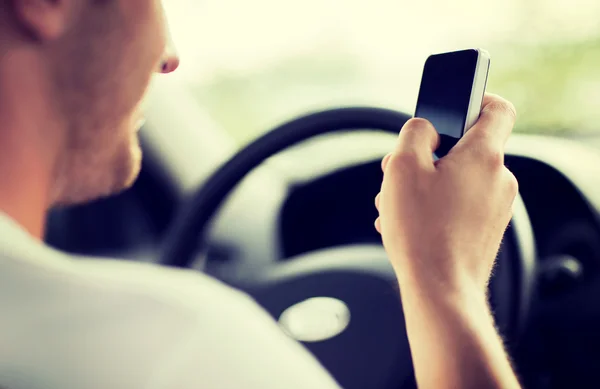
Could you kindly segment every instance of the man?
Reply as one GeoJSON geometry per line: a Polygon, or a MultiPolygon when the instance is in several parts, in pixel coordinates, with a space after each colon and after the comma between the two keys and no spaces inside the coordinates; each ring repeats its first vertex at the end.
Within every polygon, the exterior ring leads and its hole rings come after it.
{"type": "MultiPolygon", "coordinates": [[[[83,202],[128,188],[140,169],[140,151],[137,138],[138,106],[154,71],[169,72],[177,67],[177,58],[165,52],[167,36],[160,0],[0,0],[0,387],[7,389],[131,388],[294,389],[338,388],[335,382],[301,345],[284,336],[272,319],[245,295],[199,273],[117,261],[77,260],[41,244],[46,213],[53,205],[83,202]]],[[[518,388],[486,303],[485,290],[504,229],[510,220],[512,203],[517,191],[515,179],[503,166],[503,147],[514,123],[514,108],[499,97],[487,96],[480,120],[448,156],[435,164],[430,157],[439,139],[429,122],[413,119],[403,128],[394,152],[382,162],[385,176],[377,204],[381,215],[376,224],[399,279],[418,383],[421,388],[518,388]]]]}

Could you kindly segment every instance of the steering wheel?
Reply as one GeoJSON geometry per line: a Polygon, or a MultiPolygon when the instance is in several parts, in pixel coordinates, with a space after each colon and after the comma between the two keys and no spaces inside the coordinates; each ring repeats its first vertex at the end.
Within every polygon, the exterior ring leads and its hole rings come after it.
{"type": "MultiPolygon", "coordinates": [[[[346,389],[395,389],[404,387],[413,381],[412,364],[399,291],[395,274],[381,245],[352,245],[314,251],[264,267],[220,276],[223,281],[248,293],[280,322],[289,335],[301,341],[346,389]]],[[[360,107],[333,109],[302,116],[273,129],[243,149],[219,169],[194,193],[180,210],[167,234],[159,264],[178,267],[190,267],[207,246],[207,227],[221,205],[235,186],[252,170],[268,158],[296,144],[322,134],[366,129],[398,133],[410,116],[393,110],[360,107]]],[[[512,221],[506,232],[490,288],[490,300],[498,327],[510,346],[518,340],[531,298],[535,259],[533,234],[525,206],[518,197],[512,221]]]]}

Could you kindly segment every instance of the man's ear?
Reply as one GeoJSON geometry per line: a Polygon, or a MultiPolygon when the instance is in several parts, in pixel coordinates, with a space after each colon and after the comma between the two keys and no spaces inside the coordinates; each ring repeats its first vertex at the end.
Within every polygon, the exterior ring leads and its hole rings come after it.
{"type": "Polygon", "coordinates": [[[72,23],[74,14],[77,7],[78,0],[11,0],[17,21],[30,33],[37,39],[41,41],[56,40],[66,33],[72,23]]]}

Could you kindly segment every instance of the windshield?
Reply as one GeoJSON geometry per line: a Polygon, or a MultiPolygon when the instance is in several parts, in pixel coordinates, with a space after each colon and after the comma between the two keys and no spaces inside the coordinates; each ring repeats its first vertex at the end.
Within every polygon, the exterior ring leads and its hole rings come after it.
{"type": "Polygon", "coordinates": [[[397,109],[413,114],[424,61],[429,54],[469,47],[480,47],[489,50],[492,60],[487,91],[500,94],[513,102],[519,114],[517,131],[560,134],[599,131],[600,106],[600,2],[596,0],[429,0],[414,1],[384,0],[309,0],[297,1],[275,0],[165,0],[166,12],[183,62],[177,77],[191,88],[202,106],[241,143],[247,142],[278,123],[308,111],[337,106],[366,105],[397,109]]]}

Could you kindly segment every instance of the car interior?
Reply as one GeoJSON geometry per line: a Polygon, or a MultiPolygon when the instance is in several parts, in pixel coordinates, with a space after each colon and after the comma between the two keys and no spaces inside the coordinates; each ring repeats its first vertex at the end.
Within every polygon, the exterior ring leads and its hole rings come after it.
{"type": "MultiPolygon", "coordinates": [[[[130,191],[89,204],[53,210],[48,219],[47,244],[76,255],[111,258],[187,268],[207,273],[253,296],[279,323],[291,306],[320,297],[342,301],[350,312],[344,327],[329,335],[310,339],[290,334],[307,347],[344,388],[396,389],[415,387],[399,289],[373,222],[378,215],[373,202],[382,182],[381,160],[393,147],[402,124],[412,116],[423,62],[429,53],[485,45],[493,57],[487,89],[513,101],[519,113],[517,126],[506,148],[506,164],[519,180],[519,194],[511,224],[506,232],[490,287],[490,300],[496,322],[524,388],[595,388],[600,351],[600,136],[597,128],[600,73],[593,65],[600,57],[600,25],[589,22],[600,10],[595,2],[574,2],[566,12],[564,1],[509,1],[505,3],[456,1],[453,9],[440,0],[402,6],[386,0],[352,1],[342,7],[335,1],[308,1],[298,4],[262,0],[249,3],[208,0],[201,5],[181,0],[165,6],[182,59],[181,74],[156,78],[145,102],[146,123],[140,133],[144,157],[141,175],[130,191]],[[426,28],[421,37],[406,43],[409,31],[426,28]],[[198,26],[198,15],[210,15],[206,25],[198,26]],[[542,26],[557,20],[552,31],[542,26]],[[296,19],[313,18],[310,26],[296,19]]],[[[317,318],[306,318],[314,326],[328,326],[317,318]]]]}

